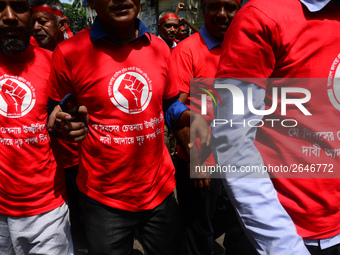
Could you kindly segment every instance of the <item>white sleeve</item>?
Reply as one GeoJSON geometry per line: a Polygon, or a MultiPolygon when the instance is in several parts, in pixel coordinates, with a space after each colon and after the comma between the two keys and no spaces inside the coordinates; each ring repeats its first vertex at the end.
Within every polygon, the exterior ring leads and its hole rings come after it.
{"type": "Polygon", "coordinates": [[[218,105],[214,110],[215,116],[215,120],[220,120],[212,123],[212,147],[216,162],[220,166],[234,166],[237,172],[227,172],[223,177],[224,186],[232,203],[236,210],[247,235],[249,239],[259,253],[259,254],[280,255],[299,255],[310,254],[305,246],[302,238],[298,235],[293,221],[278,200],[277,193],[267,172],[241,171],[244,166],[255,167],[252,169],[261,169],[264,165],[262,158],[254,143],[257,128],[253,126],[262,119],[263,116],[255,115],[249,111],[246,101],[244,100],[244,115],[233,115],[233,96],[229,89],[223,88],[222,84],[231,84],[236,86],[243,94],[245,99],[247,99],[248,89],[251,86],[253,95],[253,106],[257,109],[264,109],[265,90],[257,85],[233,79],[220,79],[215,82],[215,88],[221,98],[223,105],[218,105]],[[248,124],[251,119],[251,126],[248,124]]]}

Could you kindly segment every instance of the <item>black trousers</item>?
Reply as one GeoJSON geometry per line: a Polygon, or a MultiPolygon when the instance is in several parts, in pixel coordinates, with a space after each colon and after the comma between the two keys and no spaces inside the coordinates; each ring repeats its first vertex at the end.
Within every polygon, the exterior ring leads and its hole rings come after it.
{"type": "Polygon", "coordinates": [[[160,205],[153,209],[139,212],[133,212],[112,208],[92,201],[82,193],[81,198],[81,202],[84,214],[85,230],[89,243],[91,255],[132,255],[135,229],[138,231],[145,255],[180,255],[180,228],[178,207],[173,192],[160,205]]]}
{"type": "Polygon", "coordinates": [[[190,183],[190,178],[188,174],[188,163],[181,158],[177,158],[176,163],[176,173],[177,193],[180,210],[182,218],[182,224],[184,239],[183,244],[186,255],[211,255],[212,253],[214,240],[225,232],[225,239],[224,244],[227,255],[256,255],[258,254],[249,241],[244,232],[239,222],[235,211],[231,204],[223,187],[221,179],[211,179],[209,191],[204,191],[193,187],[190,183]]]}
{"type": "Polygon", "coordinates": [[[76,179],[78,172],[78,165],[72,167],[64,169],[67,189],[68,203],[70,214],[71,227],[71,231],[74,248],[74,254],[79,255],[86,254],[81,251],[88,250],[88,242],[84,231],[83,216],[81,208],[79,201],[80,192],[78,188],[76,183],[76,179]]]}
{"type": "Polygon", "coordinates": [[[321,249],[319,246],[310,246],[308,245],[306,246],[309,251],[311,254],[312,255],[340,255],[340,244],[336,244],[338,245],[335,245],[326,249],[322,250],[321,249]]]}

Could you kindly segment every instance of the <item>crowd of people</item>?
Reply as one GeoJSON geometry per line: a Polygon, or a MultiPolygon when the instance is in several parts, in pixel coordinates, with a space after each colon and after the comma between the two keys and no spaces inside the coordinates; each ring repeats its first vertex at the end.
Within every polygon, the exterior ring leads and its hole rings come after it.
{"type": "Polygon", "coordinates": [[[0,0],[0,254],[91,255],[132,255],[136,231],[146,255],[213,255],[213,241],[224,233],[225,255],[267,254],[272,255],[340,255],[340,188],[339,177],[340,133],[336,120],[340,110],[339,79],[340,49],[337,45],[340,26],[340,0],[251,0],[241,8],[242,0],[202,0],[204,25],[199,29],[177,14],[186,7],[181,2],[175,11],[164,11],[158,16],[158,36],[150,34],[141,20],[137,18],[140,8],[140,0],[88,0],[88,5],[98,13],[94,24],[75,35],[70,31],[60,0],[0,0]],[[215,169],[217,165],[234,169],[217,175],[196,169],[215,169]],[[262,169],[262,171],[241,171],[245,169],[262,169]]]}

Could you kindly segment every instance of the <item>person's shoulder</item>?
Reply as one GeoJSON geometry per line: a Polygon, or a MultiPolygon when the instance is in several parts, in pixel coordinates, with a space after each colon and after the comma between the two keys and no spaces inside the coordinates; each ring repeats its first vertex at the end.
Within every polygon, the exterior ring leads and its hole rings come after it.
{"type": "Polygon", "coordinates": [[[204,42],[202,37],[201,37],[199,32],[197,32],[193,34],[180,42],[178,44],[174,49],[172,52],[172,54],[179,54],[179,52],[187,52],[185,53],[194,52],[198,52],[200,47],[204,46],[204,42]]]}
{"type": "Polygon", "coordinates": [[[170,54],[170,49],[166,43],[160,38],[159,37],[152,34],[150,34],[150,45],[159,51],[164,53],[166,54],[170,54]]]}
{"type": "Polygon", "coordinates": [[[32,44],[32,46],[34,50],[37,54],[41,54],[42,55],[51,57],[53,52],[44,48],[37,46],[33,46],[32,44]]]}
{"type": "Polygon", "coordinates": [[[201,38],[201,36],[199,32],[195,32],[195,33],[188,37],[178,43],[178,47],[184,48],[187,47],[191,48],[197,46],[195,45],[200,44],[202,43],[201,38]]]}
{"type": "Polygon", "coordinates": [[[253,12],[261,13],[265,15],[274,20],[280,17],[281,16],[291,16],[293,12],[300,8],[301,8],[301,2],[298,0],[277,0],[273,1],[263,0],[252,0],[247,3],[240,9],[239,13],[243,13],[246,15],[252,15],[253,12]]]}
{"type": "Polygon", "coordinates": [[[90,32],[91,28],[90,27],[82,30],[70,38],[59,43],[57,47],[63,52],[66,51],[66,52],[71,50],[74,51],[83,51],[84,49],[83,47],[87,45],[92,42],[91,41],[90,32]]]}
{"type": "MultiPolygon", "coordinates": [[[[298,0],[277,0],[273,1],[263,0],[254,0],[247,2],[240,10],[244,9],[242,8],[254,7],[263,9],[267,10],[273,10],[277,9],[276,7],[280,6],[284,8],[290,8],[295,5],[299,5],[301,2],[298,0]]],[[[280,11],[282,11],[282,9],[277,10],[280,11]]]]}
{"type": "Polygon", "coordinates": [[[39,60],[39,61],[44,60],[49,61],[47,62],[51,62],[52,58],[52,56],[53,52],[51,51],[38,46],[33,46],[32,44],[33,49],[35,53],[36,58],[40,59],[39,60]]]}
{"type": "Polygon", "coordinates": [[[151,34],[150,35],[150,40],[151,44],[152,44],[157,47],[164,48],[168,48],[170,50],[167,44],[162,39],[155,35],[151,34]]]}

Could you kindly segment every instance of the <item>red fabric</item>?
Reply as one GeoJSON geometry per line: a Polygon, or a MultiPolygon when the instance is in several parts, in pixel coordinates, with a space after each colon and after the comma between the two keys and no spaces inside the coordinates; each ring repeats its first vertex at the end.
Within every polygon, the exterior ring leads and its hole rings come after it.
{"type": "MultiPolygon", "coordinates": [[[[186,103],[193,111],[201,113],[201,97],[202,91],[197,91],[197,86],[191,87],[191,78],[214,78],[216,73],[220,55],[221,53],[221,47],[219,46],[212,48],[214,49],[209,50],[200,33],[196,33],[184,40],[173,49],[171,56],[171,65],[169,71],[170,86],[177,86],[180,92],[188,93],[189,95],[188,99],[186,103]],[[193,94],[200,96],[196,98],[190,98],[190,92],[193,94]]],[[[213,112],[213,105],[211,97],[207,95],[207,115],[204,116],[209,123],[211,122],[214,117],[213,112]]],[[[212,153],[205,163],[208,165],[216,165],[212,153]]],[[[211,79],[211,83],[200,86],[211,92],[211,89],[213,85],[213,81],[211,79]]],[[[187,158],[179,145],[178,148],[178,156],[187,160],[187,158]]],[[[206,84],[206,81],[202,82],[206,84]]]]}
{"type": "Polygon", "coordinates": [[[33,36],[31,36],[30,39],[30,44],[33,46],[39,47],[39,45],[33,36]]]}
{"type": "Polygon", "coordinates": [[[68,141],[64,139],[60,139],[53,137],[51,137],[51,146],[57,162],[62,168],[68,168],[79,164],[78,149],[78,143],[73,143],[68,141]]]}
{"type": "Polygon", "coordinates": [[[33,12],[45,12],[61,17],[63,17],[63,13],[61,11],[54,9],[51,8],[46,6],[33,6],[32,9],[33,12]]]}
{"type": "Polygon", "coordinates": [[[161,24],[165,21],[164,20],[171,18],[174,18],[179,19],[177,15],[175,14],[170,14],[166,15],[159,20],[159,24],[161,24]]]}
{"type": "MultiPolygon", "coordinates": [[[[70,38],[74,35],[73,34],[68,24],[66,23],[65,29],[69,39],[70,38]]],[[[64,18],[68,19],[67,18],[66,15],[64,18]]]]}
{"type": "Polygon", "coordinates": [[[117,45],[105,39],[99,39],[94,45],[90,40],[90,29],[86,29],[71,38],[59,44],[53,54],[53,63],[51,75],[51,98],[60,101],[68,92],[72,92],[75,96],[79,105],[85,105],[89,112],[90,121],[89,126],[90,132],[80,146],[80,161],[77,181],[80,191],[97,201],[114,208],[131,211],[139,211],[152,209],[159,205],[175,188],[174,167],[163,140],[164,132],[162,101],[178,94],[178,89],[166,86],[168,63],[170,51],[166,44],[158,38],[152,35],[144,36],[134,42],[124,45],[117,45]]]}
{"type": "Polygon", "coordinates": [[[52,53],[38,47],[29,46],[24,53],[17,56],[19,60],[8,62],[0,55],[0,155],[0,214],[19,217],[35,215],[55,209],[65,202],[65,181],[63,172],[57,169],[56,163],[50,148],[50,142],[46,126],[47,120],[48,84],[52,53]],[[7,92],[12,92],[12,97],[7,92]]]}
{"type": "MultiPolygon", "coordinates": [[[[51,143],[52,148],[56,159],[58,163],[61,167],[66,168],[73,166],[78,165],[78,149],[77,151],[78,144],[69,142],[64,139],[59,139],[52,137],[51,138],[52,142],[51,143]]],[[[34,8],[33,6],[33,11],[40,11],[49,12],[49,10],[53,10],[51,8],[39,6],[35,6],[34,8]]],[[[31,35],[30,40],[31,45],[39,47],[39,45],[36,41],[33,36],[32,37],[31,35]]],[[[66,23],[66,30],[69,37],[69,38],[73,36],[72,31],[71,33],[70,29],[66,23]]],[[[57,15],[58,14],[51,12],[49,13],[53,14],[57,15]]],[[[62,13],[58,16],[62,17],[62,13]]]]}
{"type": "MultiPolygon", "coordinates": [[[[267,89],[266,102],[266,108],[271,107],[272,87],[287,86],[287,78],[323,78],[333,77],[339,62],[339,56],[340,50],[338,46],[340,24],[339,19],[340,6],[329,3],[321,12],[311,13],[297,0],[288,0],[269,1],[255,0],[250,2],[239,11],[228,30],[222,48],[222,52],[217,77],[226,77],[240,79],[263,78],[267,77],[278,78],[275,82],[267,83],[266,79],[261,79],[253,82],[267,89]]],[[[269,119],[295,119],[298,123],[299,133],[292,133],[291,129],[281,127],[273,128],[267,127],[259,128],[257,134],[256,145],[267,165],[286,166],[295,163],[304,165],[317,164],[333,164],[335,172],[327,174],[337,178],[289,179],[280,178],[272,180],[278,192],[280,201],[292,218],[300,235],[305,238],[315,239],[332,237],[340,232],[340,188],[339,173],[340,165],[339,156],[332,157],[326,154],[328,149],[340,149],[338,116],[340,111],[334,107],[328,98],[329,86],[326,78],[323,84],[314,79],[307,84],[302,83],[289,85],[293,87],[305,86],[311,93],[312,97],[308,104],[308,108],[313,117],[304,115],[295,107],[288,107],[286,116],[280,115],[281,103],[279,99],[277,111],[265,118],[269,119]],[[320,146],[320,155],[307,155],[304,151],[304,146],[308,147],[316,145],[320,146]],[[334,139],[308,135],[307,130],[311,132],[330,132],[334,135],[334,139]]],[[[297,174],[293,177],[303,176],[297,174]]]]}
{"type": "MultiPolygon", "coordinates": [[[[235,0],[240,4],[241,4],[241,0],[235,0]]],[[[208,0],[204,0],[204,4],[206,1],[208,0]]]]}

